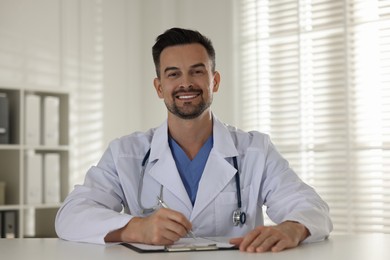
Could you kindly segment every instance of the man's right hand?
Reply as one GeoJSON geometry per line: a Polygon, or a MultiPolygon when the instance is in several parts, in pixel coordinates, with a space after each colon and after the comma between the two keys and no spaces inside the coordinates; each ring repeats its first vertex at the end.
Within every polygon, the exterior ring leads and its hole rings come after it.
{"type": "Polygon", "coordinates": [[[134,217],[122,228],[107,234],[105,238],[105,242],[128,242],[149,244],[158,245],[170,245],[181,238],[186,236],[188,232],[192,229],[192,224],[184,215],[171,209],[161,208],[148,217],[134,217]]]}

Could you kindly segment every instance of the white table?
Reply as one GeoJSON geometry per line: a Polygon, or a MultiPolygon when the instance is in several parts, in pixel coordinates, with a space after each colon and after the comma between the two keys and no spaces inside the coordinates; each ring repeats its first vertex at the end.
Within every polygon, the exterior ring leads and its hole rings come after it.
{"type": "Polygon", "coordinates": [[[302,245],[296,248],[277,253],[273,253],[269,252],[261,254],[240,252],[235,250],[231,251],[190,252],[170,253],[156,253],[140,254],[120,245],[112,245],[106,246],[90,244],[70,242],[52,238],[44,239],[0,239],[0,259],[6,259],[17,260],[21,259],[36,260],[44,260],[48,259],[53,260],[69,259],[82,260],[95,259],[93,260],[106,259],[118,260],[125,259],[139,259],[162,260],[166,259],[195,260],[204,260],[208,259],[217,260],[236,260],[247,259],[276,260],[281,259],[286,260],[301,260],[305,259],[316,260],[390,260],[390,234],[368,234],[366,235],[333,235],[327,240],[322,242],[302,245]]]}

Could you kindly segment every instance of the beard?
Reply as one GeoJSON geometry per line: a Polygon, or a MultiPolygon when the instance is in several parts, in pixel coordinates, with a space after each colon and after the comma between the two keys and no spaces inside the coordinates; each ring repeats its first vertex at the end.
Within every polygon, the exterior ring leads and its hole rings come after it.
{"type": "MultiPolygon", "coordinates": [[[[212,98],[211,98],[207,101],[204,100],[202,96],[202,92],[200,92],[201,102],[198,104],[194,104],[191,102],[184,102],[183,106],[181,107],[177,106],[176,102],[175,101],[171,104],[165,101],[165,104],[169,112],[170,112],[180,118],[183,119],[187,120],[196,118],[201,115],[204,111],[210,107],[212,102],[212,98]]],[[[175,93],[171,96],[173,96],[173,100],[175,100],[175,96],[179,93],[175,93]]],[[[182,93],[185,91],[179,91],[182,93]]]]}

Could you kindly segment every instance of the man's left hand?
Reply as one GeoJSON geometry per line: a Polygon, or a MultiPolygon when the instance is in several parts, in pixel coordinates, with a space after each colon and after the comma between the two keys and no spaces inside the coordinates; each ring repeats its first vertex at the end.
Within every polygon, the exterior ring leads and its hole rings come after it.
{"type": "Polygon", "coordinates": [[[233,238],[229,242],[239,247],[240,251],[253,252],[264,252],[268,251],[277,252],[281,251],[285,249],[292,248],[298,246],[300,242],[307,238],[310,234],[307,228],[303,225],[297,222],[291,221],[286,221],[274,226],[261,226],[257,227],[243,237],[233,238]]]}

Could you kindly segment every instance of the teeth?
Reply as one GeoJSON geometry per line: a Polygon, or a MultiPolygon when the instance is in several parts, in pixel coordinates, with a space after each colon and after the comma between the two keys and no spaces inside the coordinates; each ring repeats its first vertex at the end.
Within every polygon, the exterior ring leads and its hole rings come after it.
{"type": "Polygon", "coordinates": [[[194,98],[198,95],[188,95],[184,96],[178,96],[179,99],[189,99],[194,98]]]}

